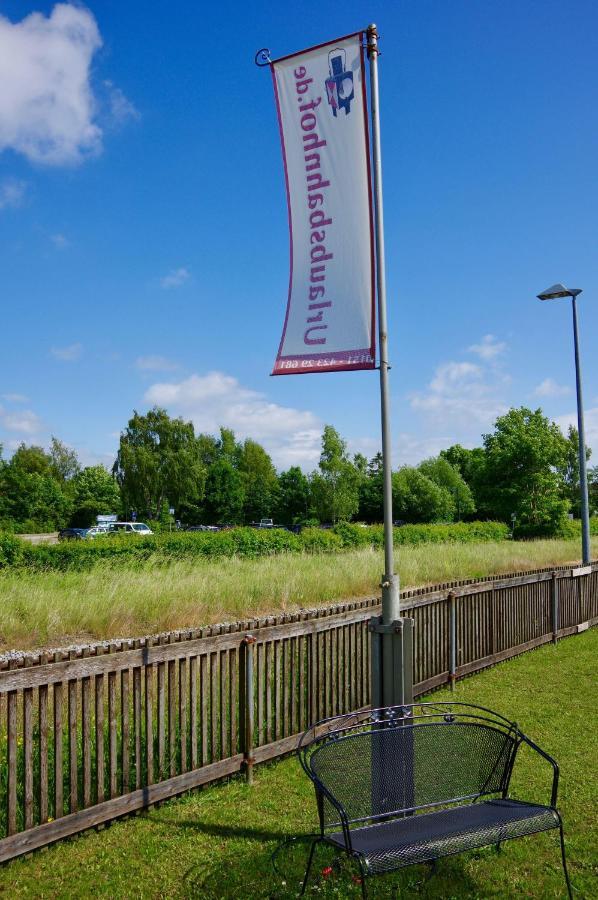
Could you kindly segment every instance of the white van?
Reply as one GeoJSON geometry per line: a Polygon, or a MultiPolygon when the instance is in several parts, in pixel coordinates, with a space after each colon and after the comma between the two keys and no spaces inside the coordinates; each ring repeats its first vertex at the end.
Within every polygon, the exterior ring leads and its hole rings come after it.
{"type": "Polygon", "coordinates": [[[109,528],[111,533],[117,532],[118,533],[133,533],[143,535],[152,535],[153,533],[151,529],[144,523],[140,522],[111,522],[109,528]]]}

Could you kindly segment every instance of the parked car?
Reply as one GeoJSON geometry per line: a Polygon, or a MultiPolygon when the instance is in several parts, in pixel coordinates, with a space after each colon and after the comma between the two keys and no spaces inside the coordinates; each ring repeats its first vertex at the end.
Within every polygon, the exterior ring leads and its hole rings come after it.
{"type": "Polygon", "coordinates": [[[139,522],[112,522],[109,527],[110,533],[126,533],[144,535],[152,535],[153,532],[146,523],[139,522]]]}
{"type": "Polygon", "coordinates": [[[188,532],[215,532],[220,530],[217,526],[211,525],[194,525],[188,526],[185,530],[188,532]]]}
{"type": "Polygon", "coordinates": [[[58,541],[71,540],[82,540],[86,537],[88,529],[80,528],[68,528],[61,530],[58,534],[58,541]]]}
{"type": "Polygon", "coordinates": [[[107,525],[97,525],[89,528],[85,536],[86,539],[92,539],[102,535],[107,535],[111,532],[107,525]]]}

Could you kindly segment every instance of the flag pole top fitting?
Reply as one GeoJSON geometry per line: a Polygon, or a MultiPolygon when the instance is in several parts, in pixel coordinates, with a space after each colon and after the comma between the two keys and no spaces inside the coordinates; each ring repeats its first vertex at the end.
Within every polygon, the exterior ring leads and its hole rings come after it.
{"type": "Polygon", "coordinates": [[[255,55],[254,61],[257,67],[266,67],[270,65],[272,61],[270,55],[270,50],[267,48],[260,48],[255,55]]]}
{"type": "Polygon", "coordinates": [[[367,51],[368,59],[373,56],[379,56],[380,52],[378,48],[378,43],[379,35],[376,24],[372,23],[368,27],[366,32],[367,36],[367,51]]]}

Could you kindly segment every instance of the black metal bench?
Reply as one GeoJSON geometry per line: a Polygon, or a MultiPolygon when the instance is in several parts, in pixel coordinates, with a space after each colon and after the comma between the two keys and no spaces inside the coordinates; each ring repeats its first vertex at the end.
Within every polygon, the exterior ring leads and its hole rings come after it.
{"type": "Polygon", "coordinates": [[[563,870],[570,898],[572,894],[566,864],[562,820],[556,807],[559,772],[556,762],[521,732],[516,724],[487,709],[467,704],[438,702],[364,711],[322,720],[303,734],[298,750],[302,766],[315,786],[321,833],[312,843],[302,893],[307,886],[316,846],[322,841],[349,855],[360,865],[362,894],[366,897],[366,877],[486,846],[552,829],[559,829],[563,870]],[[509,787],[517,752],[524,743],[552,766],[553,778],[550,805],[509,798],[509,787]]]}

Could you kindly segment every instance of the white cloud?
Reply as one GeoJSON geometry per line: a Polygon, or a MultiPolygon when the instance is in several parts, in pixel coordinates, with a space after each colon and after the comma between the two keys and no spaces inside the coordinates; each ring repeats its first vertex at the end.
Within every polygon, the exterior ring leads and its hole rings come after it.
{"type": "Polygon", "coordinates": [[[79,342],[65,347],[52,347],[50,352],[55,359],[66,362],[72,362],[77,360],[81,357],[83,349],[82,345],[79,342]]]}
{"type": "Polygon", "coordinates": [[[108,100],[111,118],[115,124],[122,124],[130,120],[139,120],[140,114],[132,102],[126,97],[121,89],[116,86],[109,80],[105,80],[103,83],[108,95],[108,100]]]}
{"type": "Polygon", "coordinates": [[[2,399],[6,401],[6,402],[19,404],[28,402],[28,398],[24,395],[17,393],[6,393],[2,395],[2,399]]]}
{"type": "Polygon", "coordinates": [[[56,233],[51,235],[50,234],[50,239],[56,248],[60,250],[65,249],[70,246],[70,242],[63,233],[56,233]]]}
{"type": "Polygon", "coordinates": [[[116,453],[97,452],[87,447],[76,446],[75,449],[80,463],[82,467],[102,465],[108,470],[111,471],[113,465],[116,457],[116,453]]]}
{"type": "Polygon", "coordinates": [[[186,267],[181,267],[173,270],[165,276],[160,279],[161,288],[168,289],[178,287],[185,283],[190,277],[190,272],[186,267]]]}
{"type": "Polygon", "coordinates": [[[137,368],[143,371],[172,371],[178,369],[178,364],[161,355],[149,355],[145,356],[137,357],[135,364],[137,368]]]}
{"type": "Polygon", "coordinates": [[[42,428],[42,423],[38,416],[31,410],[22,410],[22,411],[11,413],[5,413],[0,420],[4,428],[10,431],[21,433],[29,436],[40,432],[42,428]]]}
{"type": "MultiPolygon", "coordinates": [[[[404,465],[416,465],[424,459],[438,455],[441,450],[455,442],[451,436],[422,436],[407,432],[400,432],[392,444],[391,457],[393,471],[404,465]]],[[[350,438],[348,442],[349,452],[353,454],[360,452],[369,460],[381,451],[381,437],[363,437],[357,438],[350,438]]]]}
{"type": "MultiPolygon", "coordinates": [[[[584,420],[586,443],[587,446],[593,449],[594,455],[592,459],[591,465],[595,465],[598,454],[598,405],[584,410],[584,420]]],[[[555,421],[565,435],[566,435],[570,426],[577,428],[577,412],[571,412],[557,417],[556,416],[555,421]]]]}
{"type": "Polygon", "coordinates": [[[456,388],[460,389],[465,383],[480,379],[482,375],[482,369],[478,365],[467,362],[449,362],[439,366],[436,370],[435,375],[430,384],[431,391],[438,394],[444,394],[456,388]]]}
{"type": "Polygon", "coordinates": [[[505,351],[507,347],[507,343],[498,341],[495,336],[491,334],[487,334],[482,339],[480,343],[471,345],[467,350],[477,355],[483,360],[488,361],[494,359],[505,351]]]}
{"type": "Polygon", "coordinates": [[[27,185],[25,181],[13,178],[6,178],[0,185],[0,210],[11,208],[17,208],[22,205],[25,195],[27,185]]]}
{"type": "Polygon", "coordinates": [[[381,437],[362,436],[358,437],[352,437],[347,439],[347,445],[350,456],[361,452],[368,460],[381,451],[381,437]]]}
{"type": "Polygon", "coordinates": [[[437,456],[442,450],[454,443],[454,436],[444,436],[422,437],[409,433],[399,433],[396,445],[396,450],[393,454],[393,469],[403,465],[416,465],[424,459],[437,456]]]}
{"type": "MultiPolygon", "coordinates": [[[[91,82],[91,68],[94,56],[103,43],[94,15],[82,6],[69,3],[57,3],[49,16],[35,11],[16,23],[0,15],[0,151],[9,148],[24,155],[32,162],[53,165],[75,164],[102,151],[102,129],[98,121],[102,103],[95,95],[91,82]]],[[[109,117],[116,119],[130,118],[134,108],[119,89],[110,84],[108,97],[109,117]]]]}
{"type": "Polygon", "coordinates": [[[541,382],[534,390],[534,395],[542,397],[560,397],[570,394],[571,390],[568,386],[560,385],[554,380],[552,378],[548,377],[541,382]]]}
{"type": "Polygon", "coordinates": [[[280,406],[268,400],[264,394],[244,387],[233,377],[214,370],[202,376],[195,374],[180,382],[154,384],[145,392],[145,400],[149,403],[167,407],[170,411],[192,420],[197,431],[215,433],[221,425],[233,429],[239,438],[251,437],[263,444],[279,468],[286,468],[291,465],[300,465],[306,468],[314,467],[319,457],[322,426],[320,420],[311,412],[280,406]]]}
{"type": "Polygon", "coordinates": [[[426,391],[413,392],[409,399],[412,408],[431,417],[437,425],[447,426],[468,425],[486,426],[492,423],[497,416],[507,411],[507,407],[500,398],[500,389],[506,380],[505,376],[489,373],[480,366],[472,363],[450,361],[439,366],[426,391]]]}

